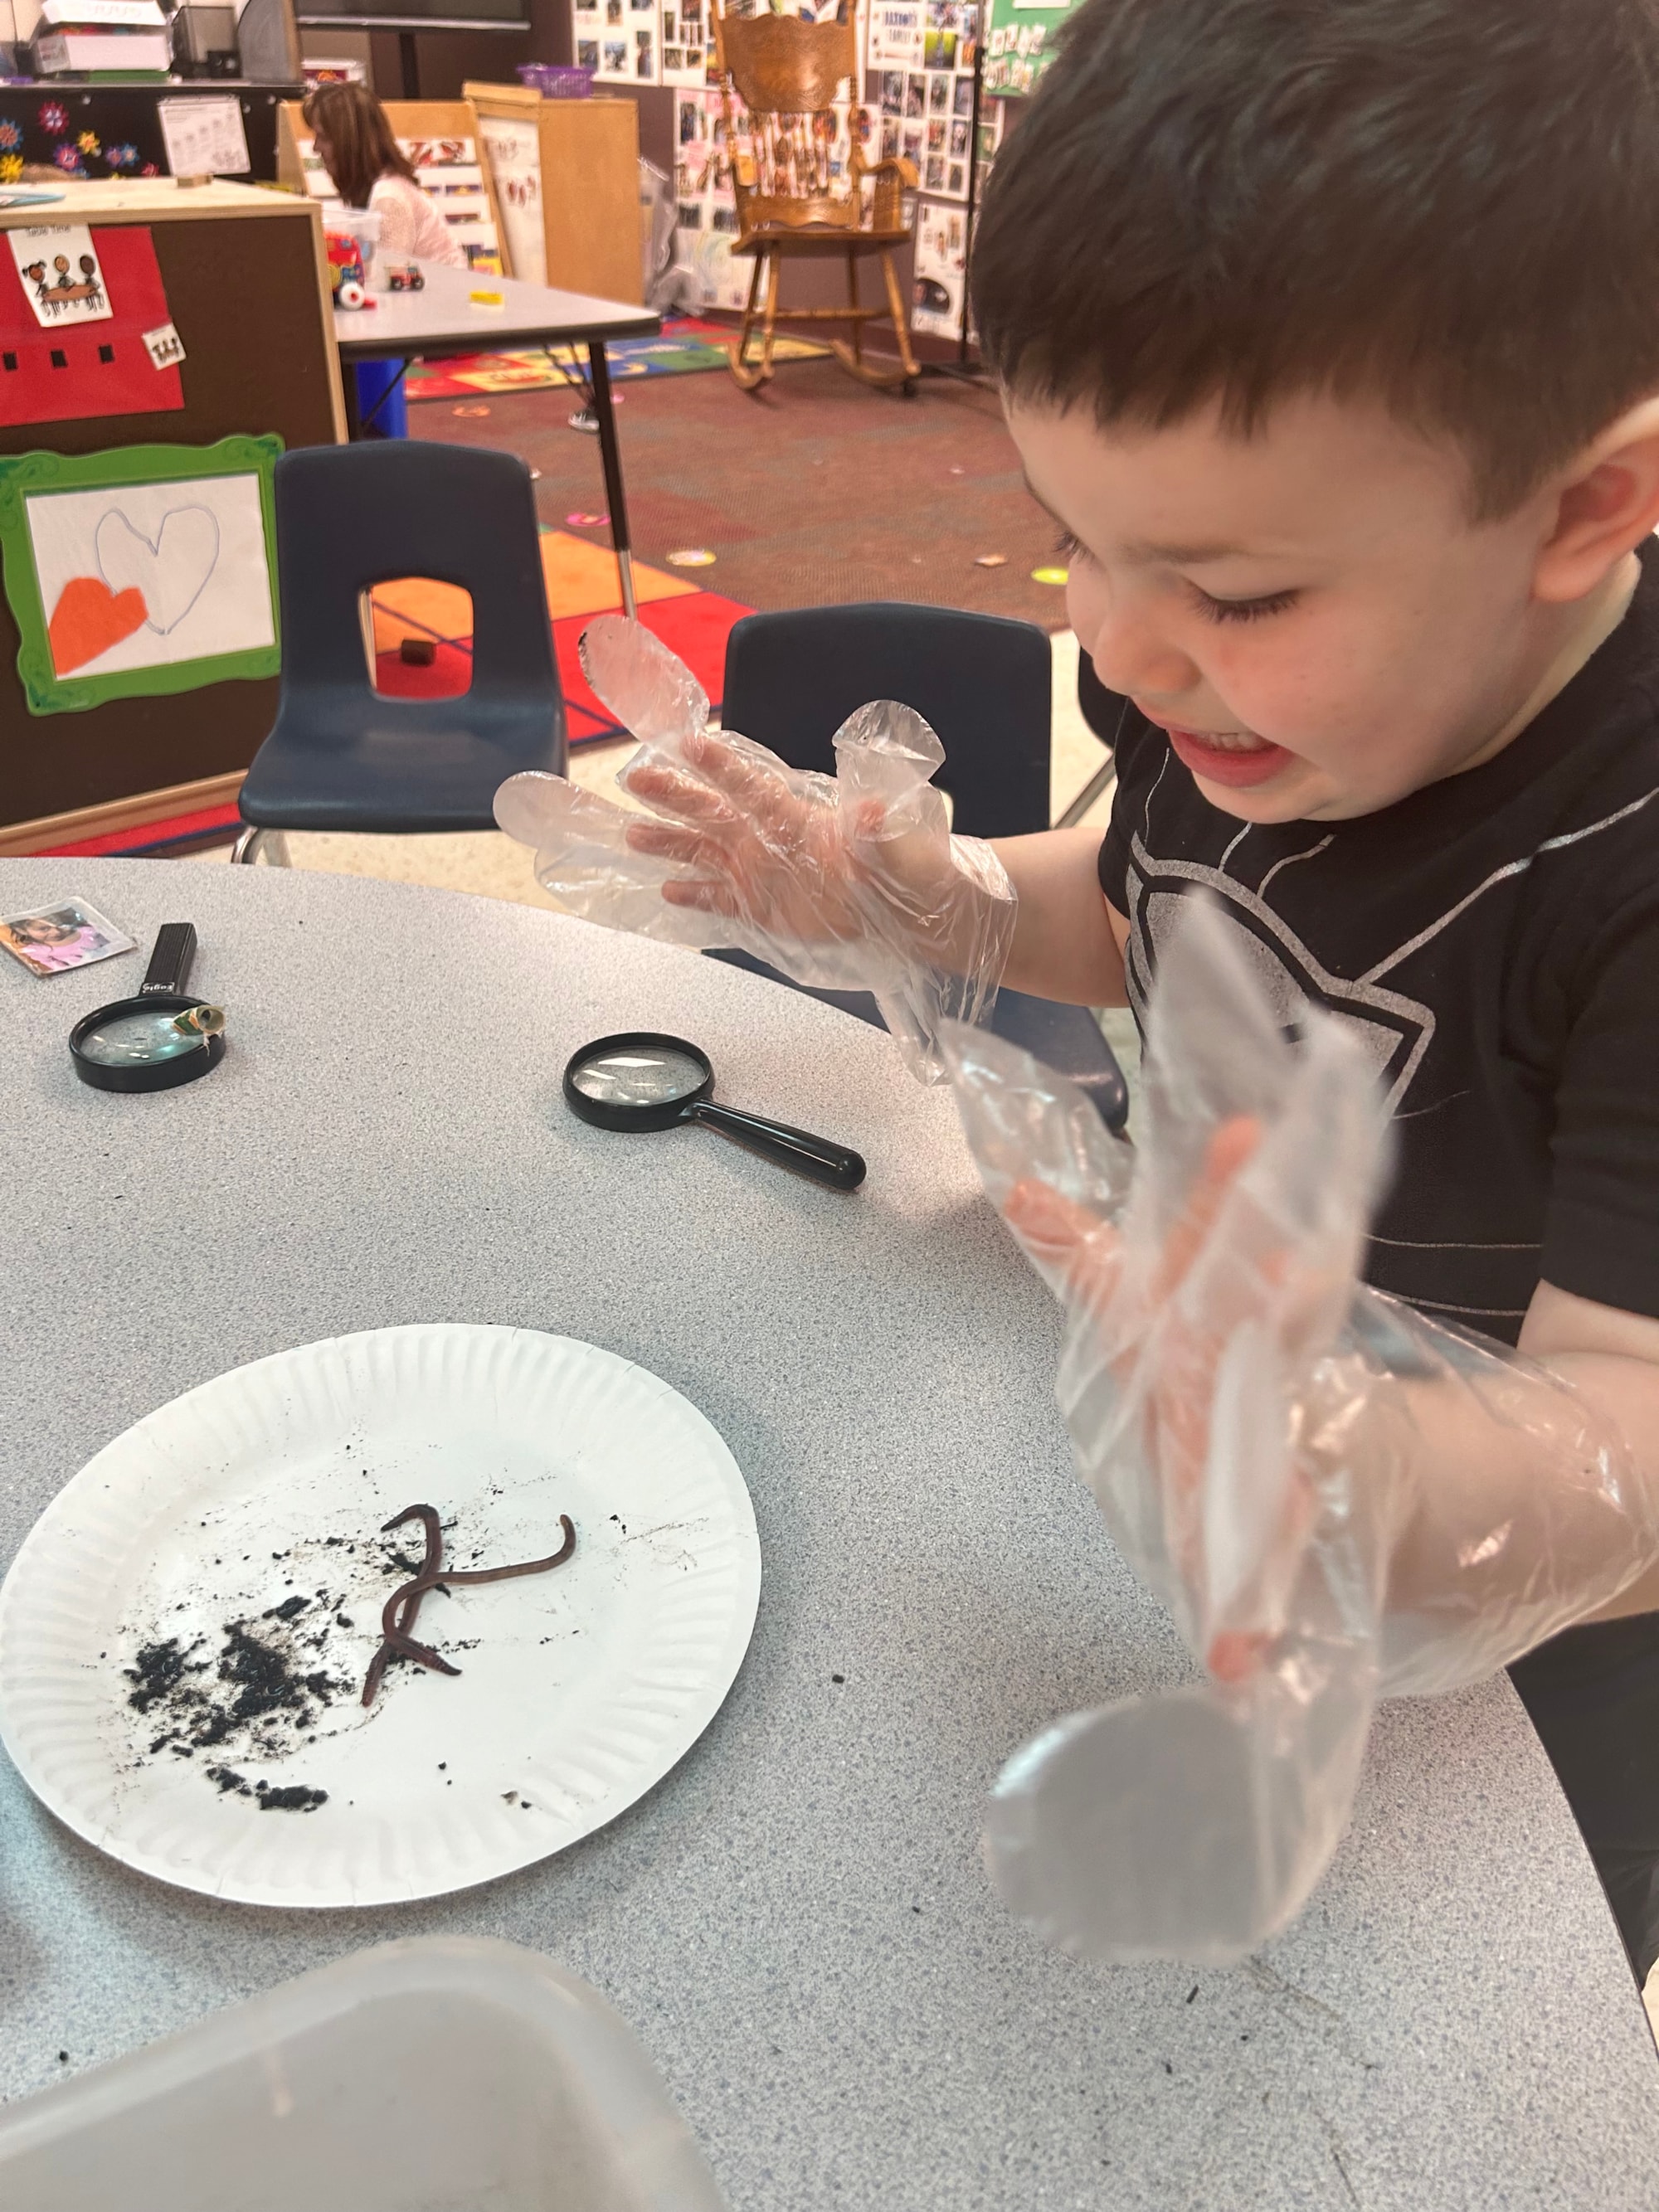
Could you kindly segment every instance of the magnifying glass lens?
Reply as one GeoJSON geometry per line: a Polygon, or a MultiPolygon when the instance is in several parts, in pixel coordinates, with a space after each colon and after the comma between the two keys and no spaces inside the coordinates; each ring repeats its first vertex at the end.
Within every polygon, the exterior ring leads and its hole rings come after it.
{"type": "Polygon", "coordinates": [[[137,1011],[113,1016],[90,1031],[80,1042],[79,1048],[86,1058],[104,1066],[119,1066],[152,1064],[205,1048],[210,1036],[224,1024],[216,1009],[192,1008],[185,1015],[167,1011],[137,1011]]]}
{"type": "Polygon", "coordinates": [[[706,1080],[708,1069],[689,1055],[665,1047],[620,1048],[580,1060],[571,1069],[570,1081],[585,1097],[609,1105],[663,1106],[695,1094],[706,1080]]]}

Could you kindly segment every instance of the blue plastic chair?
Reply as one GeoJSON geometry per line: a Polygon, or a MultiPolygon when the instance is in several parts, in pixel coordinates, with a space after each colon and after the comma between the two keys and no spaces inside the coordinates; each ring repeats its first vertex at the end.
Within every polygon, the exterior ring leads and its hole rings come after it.
{"type": "MultiPolygon", "coordinates": [[[[1049,827],[1052,659],[1048,636],[1033,624],[918,605],[872,603],[755,615],[737,623],[729,636],[725,670],[722,723],[769,747],[793,768],[834,773],[834,732],[856,708],[872,699],[894,698],[921,714],[940,736],[947,757],[935,781],[951,796],[953,827],[963,835],[1001,838],[1049,827]]],[[[1114,1131],[1126,1121],[1129,1098],[1121,1072],[1091,1011],[1005,989],[998,994],[992,1029],[1079,1085],[1114,1131]]],[[[885,1026],[872,994],[819,989],[808,994],[878,1026],[885,1026]]],[[[799,989],[790,980],[747,953],[721,950],[710,955],[799,989]]]]}
{"type": "Polygon", "coordinates": [[[278,714],[242,786],[237,860],[252,860],[264,836],[287,829],[401,834],[494,828],[493,796],[505,778],[522,769],[565,770],[566,716],[555,662],[530,473],[523,461],[502,453],[422,441],[386,441],[298,450],[278,459],[275,480],[276,538],[283,637],[278,714]],[[368,674],[360,605],[373,586],[413,574],[464,586],[473,600],[472,679],[466,694],[443,699],[392,698],[375,692],[368,674]]]}

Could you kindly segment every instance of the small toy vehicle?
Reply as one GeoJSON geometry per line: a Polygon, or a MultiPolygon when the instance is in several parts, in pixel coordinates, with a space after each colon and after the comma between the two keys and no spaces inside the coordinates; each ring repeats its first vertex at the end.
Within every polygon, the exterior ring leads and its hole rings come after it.
{"type": "Polygon", "coordinates": [[[361,285],[365,283],[365,273],[357,241],[350,233],[329,230],[325,233],[325,243],[332,289],[337,296],[345,282],[354,282],[361,285]]]}
{"type": "Polygon", "coordinates": [[[374,304],[368,294],[366,276],[357,240],[349,233],[329,231],[325,234],[325,252],[329,266],[334,303],[339,308],[366,308],[374,304]]]}
{"type": "Polygon", "coordinates": [[[392,292],[419,291],[424,289],[424,276],[416,264],[392,265],[387,271],[387,289],[392,292]]]}

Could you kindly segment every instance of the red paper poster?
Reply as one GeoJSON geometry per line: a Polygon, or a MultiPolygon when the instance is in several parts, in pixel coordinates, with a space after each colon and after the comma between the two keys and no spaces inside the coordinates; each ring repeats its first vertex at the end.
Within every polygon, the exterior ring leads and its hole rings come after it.
{"type": "Polygon", "coordinates": [[[64,420],[179,410],[185,405],[178,350],[150,231],[147,227],[122,225],[95,229],[91,234],[111,313],[102,319],[67,322],[56,329],[42,329],[23,288],[25,278],[9,259],[0,269],[0,427],[64,420]],[[172,347],[145,343],[165,328],[173,338],[172,347]]]}

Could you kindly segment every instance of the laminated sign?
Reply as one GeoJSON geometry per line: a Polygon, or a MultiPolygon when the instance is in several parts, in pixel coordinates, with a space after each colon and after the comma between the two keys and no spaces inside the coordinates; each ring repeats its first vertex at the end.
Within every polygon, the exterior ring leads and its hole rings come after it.
{"type": "Polygon", "coordinates": [[[8,240],[26,299],[40,328],[51,330],[112,318],[112,309],[90,229],[83,225],[9,230],[8,240]]]}

